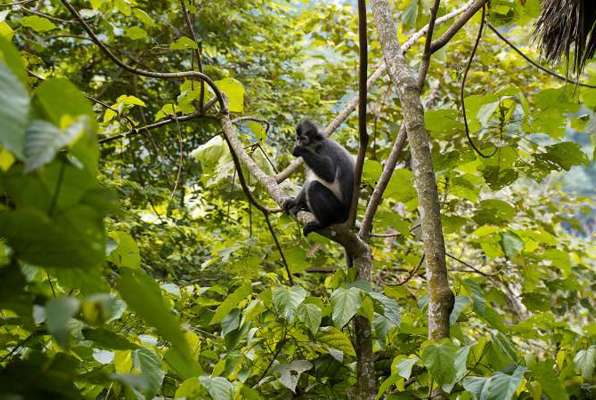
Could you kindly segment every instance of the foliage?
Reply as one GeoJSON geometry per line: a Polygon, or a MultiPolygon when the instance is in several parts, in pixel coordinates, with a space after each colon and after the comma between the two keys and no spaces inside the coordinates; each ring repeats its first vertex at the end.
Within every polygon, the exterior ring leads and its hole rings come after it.
{"type": "MultiPolygon", "coordinates": [[[[191,80],[165,81],[124,72],[98,49],[60,2],[33,2],[0,9],[0,397],[134,399],[151,398],[224,399],[349,398],[356,371],[356,353],[350,321],[359,316],[372,322],[378,399],[428,398],[429,390],[440,388],[453,399],[590,399],[596,391],[596,324],[593,320],[595,269],[593,184],[580,193],[562,191],[563,180],[586,174],[593,183],[596,122],[596,90],[565,83],[537,71],[490,33],[485,35],[468,79],[465,103],[471,131],[486,152],[498,148],[489,160],[476,156],[466,142],[458,101],[460,74],[480,21],[473,19],[433,59],[423,95],[434,99],[425,116],[441,198],[451,283],[457,296],[451,319],[451,339],[428,342],[426,276],[418,267],[422,253],[409,153],[404,151],[375,219],[374,230],[388,237],[372,237],[374,284],[356,280],[336,245],[314,234],[305,240],[294,220],[276,213],[271,219],[296,284],[288,286],[280,256],[260,213],[247,203],[216,118],[204,116],[182,119],[199,108],[201,85],[191,80]],[[151,130],[137,128],[171,118],[172,122],[151,130]],[[127,132],[127,137],[105,140],[127,132]]],[[[352,97],[356,88],[357,23],[352,5],[339,2],[229,0],[186,2],[198,40],[191,38],[179,1],[93,0],[72,2],[89,25],[118,56],[135,66],[162,72],[198,69],[194,53],[200,51],[203,69],[225,94],[235,115],[253,115],[271,122],[271,130],[252,120],[237,123],[244,145],[262,168],[271,174],[288,164],[292,128],[305,114],[327,124],[352,97]]],[[[402,105],[382,82],[370,90],[368,122],[372,142],[364,172],[363,209],[398,131],[402,105]]],[[[528,36],[539,10],[538,1],[492,1],[489,20],[535,58],[528,36]]],[[[401,43],[428,22],[429,0],[399,0],[401,43]]],[[[353,115],[334,135],[353,152],[357,151],[356,119],[353,115]]],[[[370,65],[383,58],[371,27],[370,65]]],[[[596,62],[587,64],[582,81],[596,85],[596,62]]],[[[263,188],[248,181],[257,199],[273,208],[263,188]]],[[[462,5],[464,1],[441,2],[440,16],[462,5]]],[[[423,45],[418,42],[407,54],[415,65],[423,45]]],[[[295,190],[300,178],[282,185],[287,194],[295,190]]],[[[205,102],[215,96],[206,88],[205,102]]]]}

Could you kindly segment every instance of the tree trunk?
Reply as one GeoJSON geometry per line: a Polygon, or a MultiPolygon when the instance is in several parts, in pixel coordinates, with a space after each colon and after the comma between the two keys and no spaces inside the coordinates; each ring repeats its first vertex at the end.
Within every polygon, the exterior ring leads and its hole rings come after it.
{"type": "Polygon", "coordinates": [[[419,86],[417,82],[417,74],[409,68],[406,63],[397,39],[396,26],[387,0],[371,0],[372,7],[385,61],[392,83],[398,94],[401,104],[403,117],[412,156],[415,187],[417,191],[425,258],[429,297],[428,316],[428,326],[429,338],[434,339],[449,337],[449,316],[453,306],[454,297],[449,285],[446,266],[444,241],[440,217],[440,206],[438,192],[431,158],[430,143],[424,124],[424,111],[421,103],[419,86]]]}

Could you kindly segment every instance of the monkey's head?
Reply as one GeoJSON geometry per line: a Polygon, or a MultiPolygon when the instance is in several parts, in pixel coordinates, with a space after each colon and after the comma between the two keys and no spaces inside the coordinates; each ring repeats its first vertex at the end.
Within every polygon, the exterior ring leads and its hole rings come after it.
{"type": "Polygon", "coordinates": [[[311,121],[307,119],[303,119],[297,126],[296,131],[296,143],[292,153],[294,156],[299,157],[307,151],[315,151],[318,145],[324,138],[322,134],[319,131],[316,125],[311,121]]]}

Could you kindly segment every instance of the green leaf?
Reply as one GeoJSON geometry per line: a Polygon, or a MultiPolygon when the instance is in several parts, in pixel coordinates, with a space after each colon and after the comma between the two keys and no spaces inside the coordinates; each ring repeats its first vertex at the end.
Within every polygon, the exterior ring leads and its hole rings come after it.
{"type": "Polygon", "coordinates": [[[154,398],[159,391],[161,387],[165,374],[160,368],[161,362],[157,355],[148,349],[144,348],[140,348],[133,352],[133,361],[135,368],[141,371],[142,377],[145,382],[143,393],[144,392],[146,398],[154,398]]]}
{"type": "Polygon", "coordinates": [[[536,362],[530,365],[530,369],[534,377],[540,384],[544,393],[549,396],[550,399],[564,400],[568,400],[569,397],[561,381],[554,370],[554,364],[551,360],[540,362],[536,362]]]}
{"type": "Polygon", "coordinates": [[[303,373],[311,369],[314,366],[309,361],[303,360],[295,360],[288,364],[283,364],[279,365],[276,369],[281,375],[279,379],[282,384],[293,392],[295,393],[295,390],[301,375],[303,373]]]}
{"type": "Polygon", "coordinates": [[[59,150],[63,147],[72,143],[78,139],[81,135],[89,130],[88,119],[86,116],[80,116],[69,126],[63,130],[58,129],[56,126],[48,122],[40,120],[35,120],[27,129],[24,149],[25,161],[25,172],[29,172],[37,169],[51,161],[59,150]]]}
{"type": "Polygon", "coordinates": [[[20,19],[21,25],[28,27],[39,33],[47,32],[57,28],[57,26],[52,22],[49,19],[35,15],[30,16],[26,16],[20,19]]]}
{"type": "Polygon", "coordinates": [[[589,165],[589,159],[578,144],[574,142],[563,142],[552,145],[546,147],[546,153],[537,155],[537,159],[545,162],[550,166],[557,170],[561,170],[562,169],[568,171],[574,166],[579,165],[589,165]]]}
{"type": "Polygon", "coordinates": [[[525,370],[523,366],[518,366],[511,376],[500,372],[495,373],[492,377],[471,377],[464,379],[463,384],[464,388],[473,395],[474,400],[511,400],[515,392],[519,386],[523,377],[525,370]]]}
{"type": "Polygon", "coordinates": [[[110,233],[109,236],[117,243],[117,247],[109,256],[108,260],[121,267],[127,267],[133,269],[140,268],[141,260],[139,250],[135,241],[127,232],[116,231],[110,233]]]}
{"type": "Polygon", "coordinates": [[[186,36],[182,36],[179,38],[174,42],[170,44],[170,49],[175,50],[180,50],[197,49],[198,47],[197,43],[192,39],[186,36]]]}
{"type": "Polygon", "coordinates": [[[0,63],[0,144],[9,150],[19,159],[24,160],[25,131],[30,105],[29,96],[26,89],[19,79],[8,68],[5,64],[0,63]]]}
{"type": "Polygon", "coordinates": [[[524,247],[524,243],[518,235],[510,231],[506,231],[501,234],[501,243],[506,256],[510,259],[521,253],[524,247]]]}
{"type": "Polygon", "coordinates": [[[416,194],[413,183],[413,175],[411,171],[407,169],[402,168],[394,170],[394,171],[388,185],[384,196],[404,203],[416,198],[416,194]]]}
{"type": "Polygon", "coordinates": [[[327,326],[320,328],[319,333],[317,336],[317,341],[321,343],[325,344],[330,347],[342,351],[345,355],[356,356],[354,349],[350,340],[343,331],[331,326],[327,326]]]}
{"type": "Polygon", "coordinates": [[[348,289],[344,288],[337,288],[331,295],[330,300],[333,308],[332,317],[335,326],[341,328],[347,324],[356,314],[362,303],[361,290],[357,288],[353,287],[348,289]]]}
{"type": "Polygon", "coordinates": [[[448,340],[444,340],[437,343],[432,343],[423,349],[421,357],[424,364],[437,383],[440,385],[450,383],[454,380],[456,375],[455,362],[456,354],[459,349],[448,340]]]}
{"type": "Polygon", "coordinates": [[[403,379],[400,375],[394,374],[392,374],[379,385],[379,387],[375,400],[378,400],[382,398],[383,394],[390,388],[398,382],[403,379]]]}
{"type": "Polygon", "coordinates": [[[501,225],[505,224],[513,219],[516,213],[515,208],[505,201],[494,199],[480,201],[479,207],[473,218],[480,225],[488,224],[497,225],[501,225]]]}
{"type": "Polygon", "coordinates": [[[133,270],[126,268],[122,268],[120,277],[117,288],[121,296],[127,303],[130,308],[134,312],[157,330],[160,335],[171,343],[173,349],[179,353],[181,359],[185,361],[189,369],[196,369],[196,363],[190,356],[191,352],[187,341],[180,327],[180,323],[172,313],[170,308],[162,296],[159,286],[155,281],[141,270],[133,270]]]}
{"type": "Polygon", "coordinates": [[[230,312],[232,310],[237,307],[240,302],[248,297],[252,292],[251,285],[245,284],[237,289],[231,294],[219,305],[214,314],[210,322],[211,325],[221,323],[224,319],[230,312]]]}
{"type": "Polygon", "coordinates": [[[596,364],[596,345],[593,345],[588,348],[583,350],[578,351],[574,358],[575,367],[580,373],[584,378],[589,379],[593,377],[596,364]]]}
{"type": "Polygon", "coordinates": [[[102,348],[120,350],[131,350],[140,347],[136,344],[131,342],[124,336],[107,329],[101,328],[94,329],[90,328],[87,328],[82,330],[85,339],[93,341],[95,345],[102,348]]]}
{"type": "Polygon", "coordinates": [[[87,133],[74,143],[70,150],[70,154],[77,158],[85,167],[89,171],[94,174],[96,173],[99,156],[99,149],[95,133],[97,129],[96,117],[90,103],[77,88],[71,82],[66,79],[61,78],[59,79],[49,79],[40,84],[36,90],[33,102],[35,106],[35,113],[38,118],[48,120],[58,127],[63,128],[69,125],[80,116],[86,115],[88,117],[89,129],[87,133]]]}
{"type": "Polygon", "coordinates": [[[277,287],[273,288],[272,298],[273,304],[278,312],[284,318],[289,321],[293,320],[293,318],[299,305],[304,301],[308,293],[302,287],[296,286],[289,287],[277,287]]]}
{"type": "Polygon", "coordinates": [[[133,26],[129,28],[126,31],[125,35],[128,37],[133,40],[137,40],[146,39],[148,36],[147,32],[142,28],[137,26],[133,26]]]}
{"type": "Polygon", "coordinates": [[[230,112],[240,113],[244,111],[244,95],[245,91],[244,87],[241,82],[233,78],[225,78],[225,79],[216,81],[215,83],[218,88],[222,91],[226,98],[228,103],[228,108],[230,112]]]}
{"type": "Polygon", "coordinates": [[[302,303],[298,308],[297,313],[299,320],[303,322],[313,335],[315,335],[320,327],[322,316],[322,311],[317,305],[308,303],[302,303]]]}
{"type": "Polygon", "coordinates": [[[1,22],[0,25],[0,63],[5,64],[12,73],[19,78],[20,81],[25,85],[27,85],[27,75],[23,61],[18,51],[10,41],[2,37],[1,30],[1,22]]]}
{"type": "Polygon", "coordinates": [[[93,268],[98,266],[103,262],[105,255],[105,239],[102,218],[94,209],[83,205],[78,205],[71,208],[50,218],[42,212],[32,209],[28,209],[0,212],[0,235],[6,239],[13,250],[17,252],[21,260],[37,265],[51,267],[78,268],[93,268]]]}
{"type": "Polygon", "coordinates": [[[461,381],[467,373],[467,359],[472,345],[468,345],[459,349],[456,354],[455,359],[454,365],[456,372],[454,379],[450,382],[442,386],[442,390],[448,393],[452,391],[456,383],[461,381]]]}
{"type": "Polygon", "coordinates": [[[411,375],[413,366],[417,363],[418,359],[417,357],[413,356],[408,357],[404,355],[397,355],[392,362],[391,368],[392,374],[397,374],[405,379],[409,379],[411,375]]]}
{"type": "Polygon", "coordinates": [[[144,25],[149,28],[152,27],[156,26],[156,24],[154,20],[143,10],[139,8],[134,8],[132,11],[133,15],[144,25]]]}
{"type": "Polygon", "coordinates": [[[70,297],[63,297],[52,299],[46,304],[45,308],[46,324],[49,332],[62,347],[68,347],[69,339],[69,323],[79,309],[79,302],[76,298],[70,297]]]}
{"type": "Polygon", "coordinates": [[[232,384],[226,378],[222,377],[213,377],[203,376],[199,378],[200,383],[208,390],[209,394],[213,400],[232,400],[234,395],[234,388],[232,384]]]}

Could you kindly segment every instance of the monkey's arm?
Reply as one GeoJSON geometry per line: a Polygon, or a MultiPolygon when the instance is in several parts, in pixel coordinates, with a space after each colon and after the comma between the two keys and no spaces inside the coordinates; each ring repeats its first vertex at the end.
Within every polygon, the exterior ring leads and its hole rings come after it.
{"type": "Polygon", "coordinates": [[[283,208],[285,212],[290,214],[295,215],[301,210],[309,210],[306,201],[306,187],[303,187],[299,193],[295,198],[286,200],[283,205],[283,208]]]}
{"type": "Polygon", "coordinates": [[[327,156],[318,154],[314,152],[308,151],[301,154],[301,155],[308,167],[319,177],[330,183],[334,181],[336,177],[335,164],[331,158],[327,156]]]}

